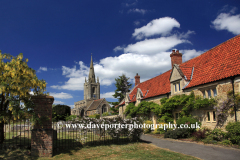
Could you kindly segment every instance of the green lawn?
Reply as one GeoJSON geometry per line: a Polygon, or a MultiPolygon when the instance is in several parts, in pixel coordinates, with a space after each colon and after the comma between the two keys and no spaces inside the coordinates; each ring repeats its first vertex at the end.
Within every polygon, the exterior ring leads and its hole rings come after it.
{"type": "Polygon", "coordinates": [[[197,160],[197,158],[196,158],[178,153],[169,151],[167,150],[161,149],[151,144],[141,143],[128,143],[130,144],[118,145],[105,145],[93,147],[75,148],[74,148],[70,150],[66,149],[63,151],[55,153],[55,155],[51,158],[38,158],[32,157],[29,155],[30,151],[23,150],[19,150],[9,151],[11,150],[4,151],[0,151],[0,159],[2,158],[8,160],[23,160],[27,159],[32,160],[38,159],[39,160],[49,160],[53,159],[66,160],[64,159],[71,160],[87,160],[91,159],[96,160],[122,160],[126,159],[139,160],[147,160],[152,159],[156,160],[161,159],[166,160],[170,159],[176,160],[174,159],[191,160],[197,160]]]}

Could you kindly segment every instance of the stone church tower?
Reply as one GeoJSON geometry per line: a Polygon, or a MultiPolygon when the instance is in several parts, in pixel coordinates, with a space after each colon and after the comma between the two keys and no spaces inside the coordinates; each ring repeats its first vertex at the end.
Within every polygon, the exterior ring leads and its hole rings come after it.
{"type": "Polygon", "coordinates": [[[87,81],[85,77],[84,90],[84,99],[74,103],[74,107],[75,108],[71,109],[71,115],[75,115],[83,117],[86,116],[88,116],[96,114],[100,114],[101,117],[102,115],[102,113],[111,111],[110,110],[110,106],[106,100],[105,98],[100,99],[100,85],[98,76],[97,78],[97,82],[96,82],[93,64],[92,57],[91,55],[91,58],[89,74],[88,80],[87,81]]]}
{"type": "Polygon", "coordinates": [[[100,99],[100,85],[98,76],[97,78],[97,82],[96,82],[94,70],[92,58],[92,55],[91,58],[89,74],[88,80],[87,81],[85,77],[84,90],[84,100],[88,100],[91,99],[93,100],[100,99]]]}

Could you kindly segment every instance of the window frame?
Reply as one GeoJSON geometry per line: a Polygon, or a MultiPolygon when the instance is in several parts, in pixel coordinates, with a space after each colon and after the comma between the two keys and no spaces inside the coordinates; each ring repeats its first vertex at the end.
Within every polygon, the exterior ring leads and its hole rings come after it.
{"type": "Polygon", "coordinates": [[[209,89],[207,90],[208,96],[209,100],[212,96],[211,93],[211,89],[209,89]]]}
{"type": "Polygon", "coordinates": [[[215,88],[212,89],[213,93],[213,97],[216,97],[217,95],[217,89],[215,88]]]}
{"type": "Polygon", "coordinates": [[[211,122],[211,116],[210,111],[207,111],[207,122],[211,122]]]}
{"type": "Polygon", "coordinates": [[[181,91],[181,86],[179,81],[174,83],[173,82],[174,88],[174,93],[177,93],[181,91]]]}
{"type": "Polygon", "coordinates": [[[213,115],[213,122],[216,122],[216,112],[214,111],[212,111],[213,115]]]}

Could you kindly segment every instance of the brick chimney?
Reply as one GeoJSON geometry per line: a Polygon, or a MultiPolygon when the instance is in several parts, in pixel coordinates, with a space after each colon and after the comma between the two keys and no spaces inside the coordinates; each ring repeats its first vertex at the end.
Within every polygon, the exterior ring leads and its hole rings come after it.
{"type": "Polygon", "coordinates": [[[172,53],[170,54],[172,67],[172,69],[174,64],[178,64],[178,65],[182,64],[182,53],[179,53],[179,50],[176,50],[176,53],[175,50],[172,50],[172,53]]]}
{"type": "Polygon", "coordinates": [[[140,82],[140,75],[139,77],[138,72],[135,77],[135,86],[139,84],[140,82]]]}

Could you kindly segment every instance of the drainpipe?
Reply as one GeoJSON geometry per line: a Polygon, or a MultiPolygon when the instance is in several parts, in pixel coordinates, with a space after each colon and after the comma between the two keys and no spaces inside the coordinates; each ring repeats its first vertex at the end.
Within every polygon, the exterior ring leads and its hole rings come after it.
{"type": "Polygon", "coordinates": [[[235,94],[234,87],[234,81],[235,77],[231,77],[232,86],[233,90],[233,97],[234,103],[235,117],[235,122],[237,122],[237,109],[235,103],[235,96],[234,92],[235,94]]]}

